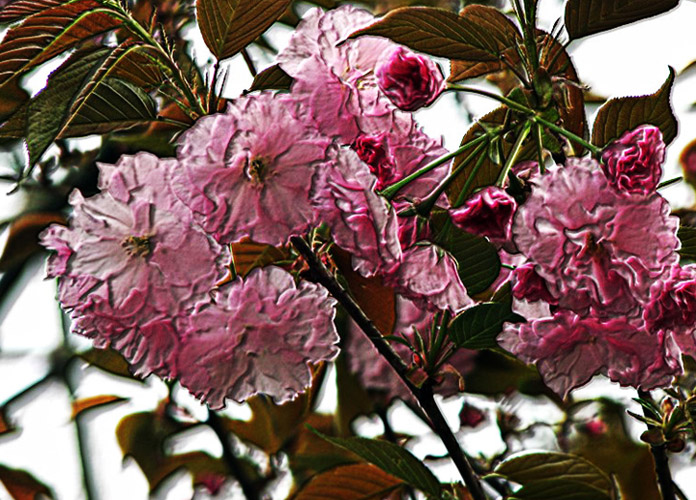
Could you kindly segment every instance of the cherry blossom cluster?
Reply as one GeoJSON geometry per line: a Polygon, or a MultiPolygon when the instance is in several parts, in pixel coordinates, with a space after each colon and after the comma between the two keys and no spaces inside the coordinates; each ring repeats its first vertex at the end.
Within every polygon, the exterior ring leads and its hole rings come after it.
{"type": "MultiPolygon", "coordinates": [[[[430,318],[437,310],[457,311],[473,303],[460,281],[453,258],[434,244],[423,245],[413,217],[403,219],[378,191],[444,155],[446,150],[417,126],[410,111],[433,101],[443,88],[443,77],[436,64],[391,42],[373,38],[344,42],[350,33],[374,20],[370,14],[348,6],[325,13],[318,9],[310,11],[277,61],[295,81],[290,93],[261,92],[231,100],[227,112],[203,117],[180,138],[175,159],[160,159],[146,153],[121,158],[116,165],[100,165],[99,194],[86,199],[76,190],[70,200],[73,210],[69,227],[53,225],[41,235],[42,244],[54,252],[49,259],[48,276],[59,278],[59,300],[73,319],[73,331],[94,339],[96,346],[117,348],[141,375],[154,374],[176,380],[214,408],[222,407],[226,398],[242,401],[259,391],[285,402],[310,385],[310,363],[333,359],[338,352],[334,302],[323,289],[275,265],[253,270],[245,277],[224,280],[230,262],[229,245],[247,239],[268,245],[286,246],[291,236],[303,235],[320,226],[327,229],[334,244],[351,253],[353,270],[366,277],[380,275],[404,296],[417,301],[430,318]]],[[[404,188],[397,203],[406,204],[430,193],[449,172],[444,164],[404,188]]]]}
{"type": "Polygon", "coordinates": [[[692,266],[679,266],[678,218],[669,215],[669,204],[655,191],[662,171],[665,146],[658,128],[646,125],[626,133],[604,150],[601,161],[571,158],[562,166],[552,167],[544,176],[537,173],[530,177],[531,194],[517,210],[512,221],[512,241],[521,255],[514,256],[517,266],[513,274],[513,292],[519,312],[527,317],[527,323],[508,326],[499,340],[500,344],[526,362],[536,362],[547,385],[563,396],[599,372],[620,384],[647,389],[668,385],[673,377],[682,372],[680,353],[694,354],[694,312],[696,308],[696,275],[692,266]]]}

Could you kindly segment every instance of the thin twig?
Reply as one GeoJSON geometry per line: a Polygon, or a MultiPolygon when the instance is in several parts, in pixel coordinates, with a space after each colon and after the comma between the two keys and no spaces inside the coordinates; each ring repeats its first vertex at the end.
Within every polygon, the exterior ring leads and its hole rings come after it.
{"type": "Polygon", "coordinates": [[[338,282],[318,258],[304,239],[295,235],[291,240],[292,244],[303,257],[316,278],[344,308],[369,339],[382,356],[394,369],[427,415],[435,431],[449,452],[450,456],[460,473],[465,484],[474,500],[487,500],[481,484],[435,401],[431,386],[427,383],[420,387],[413,384],[409,377],[409,369],[402,359],[392,348],[350,295],[338,282]]]}
{"type": "Polygon", "coordinates": [[[241,51],[244,60],[246,64],[249,71],[254,78],[256,77],[258,73],[254,63],[247,49],[246,48],[241,51]]]}

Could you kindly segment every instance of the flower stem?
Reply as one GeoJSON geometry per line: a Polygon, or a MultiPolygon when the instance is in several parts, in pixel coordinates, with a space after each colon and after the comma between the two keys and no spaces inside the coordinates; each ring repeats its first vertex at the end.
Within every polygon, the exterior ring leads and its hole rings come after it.
{"type": "MultiPolygon", "coordinates": [[[[659,445],[650,445],[651,452],[653,456],[655,464],[655,469],[663,500],[676,500],[674,484],[672,480],[665,444],[659,445]]],[[[648,391],[637,390],[639,398],[652,402],[652,397],[648,391]]],[[[649,411],[643,406],[643,413],[648,418],[652,417],[649,411]]],[[[647,425],[649,430],[655,427],[647,425]]]]}
{"type": "Polygon", "coordinates": [[[483,135],[473,140],[468,142],[457,149],[437,159],[415,172],[382,190],[379,194],[389,200],[391,200],[398,192],[400,190],[411,182],[443,164],[467,150],[489,139],[487,135],[483,135]]]}
{"type": "Polygon", "coordinates": [[[500,173],[496,183],[497,187],[502,187],[507,177],[510,170],[517,160],[522,148],[522,146],[528,135],[531,129],[532,123],[530,122],[526,122],[506,160],[505,164],[500,173]]]}
{"type": "MultiPolygon", "coordinates": [[[[468,167],[471,162],[476,156],[482,152],[486,145],[485,143],[482,143],[473,151],[464,160],[425,200],[418,205],[418,212],[422,217],[427,217],[444,191],[451,185],[454,180],[458,178],[461,172],[468,167]]],[[[474,177],[477,169],[475,167],[467,180],[467,185],[470,179],[474,177]]]]}
{"type": "Polygon", "coordinates": [[[601,153],[601,149],[573,133],[539,116],[535,110],[503,96],[491,92],[476,88],[452,84],[448,84],[447,90],[466,92],[476,94],[491,98],[504,104],[509,108],[524,114],[529,115],[530,120],[558,133],[589,150],[593,155],[597,156],[601,153]]]}
{"type": "Polygon", "coordinates": [[[431,386],[427,383],[420,387],[413,384],[408,375],[409,368],[383,337],[372,321],[365,314],[351,296],[338,282],[314,253],[303,237],[293,236],[291,242],[301,256],[302,255],[317,281],[325,287],[331,294],[345,309],[386,361],[390,364],[419,403],[431,422],[433,428],[443,442],[462,477],[466,486],[474,500],[486,500],[481,484],[435,401],[431,386]]]}
{"type": "Polygon", "coordinates": [[[665,181],[659,184],[656,188],[658,190],[672,185],[682,181],[684,177],[680,176],[673,178],[665,181]]]}

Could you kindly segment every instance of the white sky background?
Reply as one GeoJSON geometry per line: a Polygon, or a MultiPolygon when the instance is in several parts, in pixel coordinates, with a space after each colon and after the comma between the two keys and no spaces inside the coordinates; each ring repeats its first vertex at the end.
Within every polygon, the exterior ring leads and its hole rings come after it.
{"type": "MultiPolygon", "coordinates": [[[[668,14],[573,43],[569,49],[581,79],[590,85],[595,93],[611,97],[652,93],[659,88],[667,77],[669,64],[679,71],[696,58],[696,3],[683,0],[680,6],[668,14]]],[[[58,384],[49,384],[10,407],[9,418],[22,430],[0,438],[0,464],[27,469],[53,488],[58,500],[83,500],[74,426],[70,420],[70,404],[65,388],[58,384]]],[[[43,263],[36,263],[23,293],[0,311],[0,403],[44,375],[48,366],[45,355],[60,344],[61,336],[53,281],[42,281],[43,263]]],[[[95,413],[90,417],[87,437],[89,450],[93,458],[90,464],[99,492],[96,500],[138,500],[147,498],[147,482],[133,461],[122,462],[114,431],[121,417],[135,412],[151,410],[167,392],[161,381],[150,377],[147,390],[135,383],[117,380],[94,369],[84,371],[78,393],[80,397],[108,394],[127,396],[129,401],[95,413]]],[[[683,147],[696,137],[696,113],[687,111],[696,98],[695,76],[679,76],[673,94],[673,104],[680,122],[680,134],[668,150],[664,180],[680,175],[677,159],[683,147]]],[[[456,148],[468,125],[465,117],[456,113],[453,96],[445,96],[429,109],[418,113],[419,120],[432,136],[443,136],[448,149],[456,148]]],[[[412,450],[419,456],[444,453],[444,447],[404,408],[398,405],[391,415],[395,430],[425,436],[415,441],[412,450]]],[[[475,454],[478,450],[495,453],[502,445],[495,427],[460,435],[467,451],[475,454]]],[[[230,79],[223,96],[232,98],[248,87],[251,81],[242,59],[234,59],[229,63],[230,79]]],[[[171,444],[178,452],[203,448],[216,456],[221,453],[220,445],[211,431],[198,433],[186,442],[171,444]]],[[[182,472],[171,479],[160,497],[169,500],[190,499],[193,494],[188,477],[182,472]]],[[[578,397],[591,397],[608,393],[628,401],[635,393],[601,381],[577,392],[578,397]]],[[[558,0],[540,0],[541,26],[548,30],[563,13],[563,4],[558,0]]],[[[674,206],[689,206],[695,201],[689,187],[683,184],[662,191],[674,206]]],[[[687,494],[696,499],[696,469],[683,465],[674,477],[687,494]]],[[[553,409],[528,405],[529,410],[521,415],[530,421],[558,418],[553,409]]],[[[496,102],[470,95],[467,103],[478,117],[496,107],[496,102]]],[[[444,403],[445,414],[456,430],[461,402],[455,398],[444,403]]],[[[361,430],[370,436],[381,433],[381,425],[375,420],[362,419],[361,430]]],[[[178,394],[198,416],[205,419],[205,410],[183,391],[178,394]]],[[[444,463],[435,469],[442,479],[457,479],[456,470],[444,463]]],[[[330,412],[335,404],[335,391],[328,389],[321,407],[330,412]]],[[[31,87],[38,91],[50,70],[44,68],[31,81],[31,87]]],[[[238,418],[249,417],[247,407],[234,405],[228,412],[238,418]]],[[[273,38],[280,47],[286,42],[290,30],[278,29],[273,38]]],[[[11,214],[11,206],[0,195],[0,220],[11,214]]],[[[196,58],[202,62],[209,59],[205,45],[197,43],[196,58]]],[[[260,70],[273,62],[252,50],[260,70]]],[[[238,498],[241,493],[234,486],[228,492],[228,498],[238,498]]],[[[0,484],[0,500],[10,497],[0,484]]],[[[280,484],[279,492],[287,491],[287,479],[280,484]]],[[[74,338],[76,344],[89,345],[84,339],[74,338]]],[[[690,453],[683,453],[676,462],[683,462],[690,453]]],[[[200,35],[194,32],[190,35],[200,40],[200,35]]],[[[207,498],[199,493],[196,498],[207,498]]]]}

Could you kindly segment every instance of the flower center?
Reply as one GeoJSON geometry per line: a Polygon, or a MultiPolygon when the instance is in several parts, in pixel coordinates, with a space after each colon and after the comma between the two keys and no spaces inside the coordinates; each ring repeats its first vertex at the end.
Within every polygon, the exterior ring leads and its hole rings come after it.
{"type": "Polygon", "coordinates": [[[152,248],[150,238],[152,236],[147,235],[143,236],[128,236],[121,242],[121,246],[125,249],[126,253],[130,256],[146,257],[150,252],[152,248]]]}
{"type": "Polygon", "coordinates": [[[253,184],[257,185],[261,185],[263,182],[267,167],[266,163],[263,159],[259,158],[253,158],[247,161],[246,174],[249,179],[253,184]]]}

